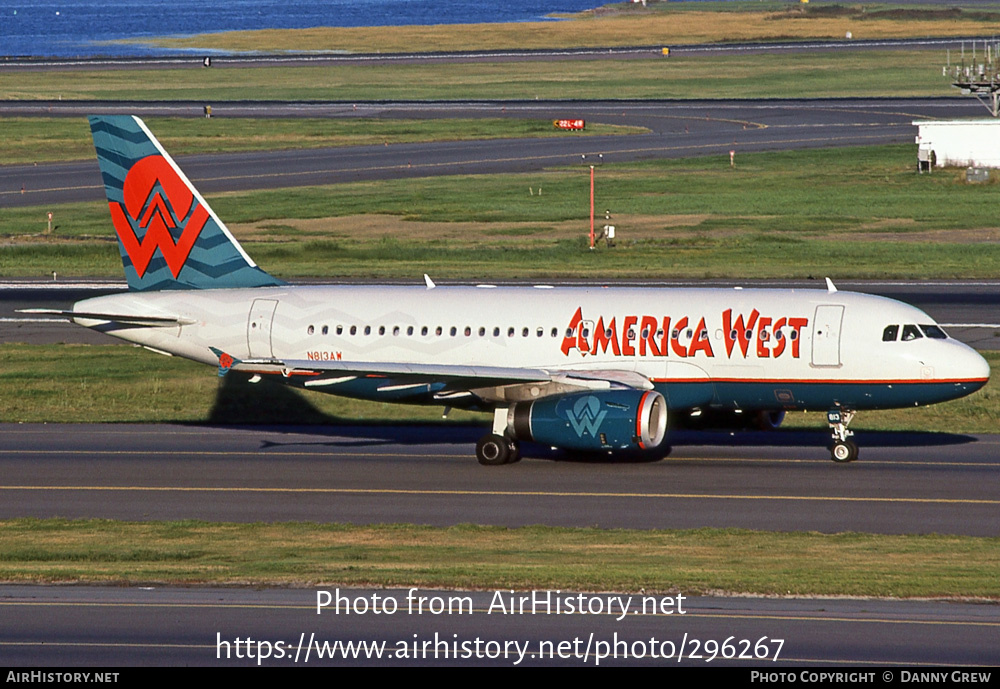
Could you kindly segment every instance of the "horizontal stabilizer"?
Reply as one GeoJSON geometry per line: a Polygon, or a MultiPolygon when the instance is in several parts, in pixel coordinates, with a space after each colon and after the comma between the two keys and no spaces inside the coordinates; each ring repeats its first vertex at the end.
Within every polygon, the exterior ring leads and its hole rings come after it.
{"type": "Polygon", "coordinates": [[[79,319],[106,321],[129,325],[145,327],[171,327],[183,325],[190,325],[196,323],[193,319],[174,316],[151,316],[131,314],[121,314],[45,309],[19,309],[17,313],[58,316],[68,318],[72,320],[79,319]]]}

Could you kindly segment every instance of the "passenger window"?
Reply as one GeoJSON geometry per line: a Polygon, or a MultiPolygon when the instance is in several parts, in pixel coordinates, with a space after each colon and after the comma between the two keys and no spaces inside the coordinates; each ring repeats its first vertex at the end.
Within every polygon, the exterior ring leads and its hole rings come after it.
{"type": "Polygon", "coordinates": [[[885,328],[883,332],[882,341],[887,342],[893,342],[897,340],[899,329],[899,325],[890,325],[885,328]]]}
{"type": "Polygon", "coordinates": [[[493,337],[499,337],[500,335],[500,328],[498,327],[494,327],[493,332],[493,337]]]}
{"type": "Polygon", "coordinates": [[[916,325],[908,324],[903,326],[902,337],[902,341],[909,341],[922,338],[922,334],[916,325]]]}
{"type": "Polygon", "coordinates": [[[926,337],[934,339],[947,339],[947,335],[939,326],[931,324],[922,324],[920,327],[926,337]]]}

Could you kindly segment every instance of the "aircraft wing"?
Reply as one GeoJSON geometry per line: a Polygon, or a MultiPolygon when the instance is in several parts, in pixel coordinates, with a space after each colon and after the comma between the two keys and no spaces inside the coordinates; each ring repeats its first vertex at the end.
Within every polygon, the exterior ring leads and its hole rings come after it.
{"type": "Polygon", "coordinates": [[[646,377],[630,371],[596,370],[576,371],[572,370],[513,367],[385,362],[326,361],[263,358],[241,360],[212,347],[212,351],[220,360],[219,376],[232,370],[253,374],[280,374],[284,376],[309,376],[304,386],[315,387],[342,381],[347,377],[388,377],[405,384],[409,382],[419,383],[442,382],[454,390],[467,390],[523,384],[552,384],[581,389],[600,389],[623,388],[652,389],[653,385],[646,377]]]}

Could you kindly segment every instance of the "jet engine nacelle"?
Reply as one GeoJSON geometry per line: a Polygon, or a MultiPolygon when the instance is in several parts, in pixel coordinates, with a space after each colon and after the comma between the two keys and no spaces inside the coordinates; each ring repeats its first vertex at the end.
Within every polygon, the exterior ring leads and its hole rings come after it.
{"type": "Polygon", "coordinates": [[[653,449],[660,445],[665,436],[668,416],[667,405],[663,395],[655,391],[625,390],[612,390],[581,393],[518,403],[512,408],[509,423],[515,437],[521,440],[531,440],[560,448],[587,451],[633,449],[653,449]]]}

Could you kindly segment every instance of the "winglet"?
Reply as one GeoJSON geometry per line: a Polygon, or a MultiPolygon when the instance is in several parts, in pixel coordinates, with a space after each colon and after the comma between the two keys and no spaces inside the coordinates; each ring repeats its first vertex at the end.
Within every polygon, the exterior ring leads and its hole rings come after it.
{"type": "Polygon", "coordinates": [[[434,289],[436,285],[427,273],[423,275],[427,290],[434,289]]]}
{"type": "Polygon", "coordinates": [[[835,293],[838,291],[836,287],[830,278],[825,277],[828,293],[835,293]]]}
{"type": "Polygon", "coordinates": [[[238,359],[227,353],[214,347],[210,347],[210,350],[219,358],[218,376],[223,377],[230,371],[232,367],[242,362],[238,359]]]}

